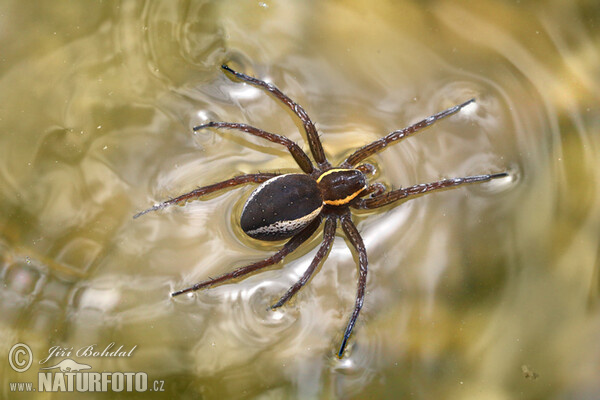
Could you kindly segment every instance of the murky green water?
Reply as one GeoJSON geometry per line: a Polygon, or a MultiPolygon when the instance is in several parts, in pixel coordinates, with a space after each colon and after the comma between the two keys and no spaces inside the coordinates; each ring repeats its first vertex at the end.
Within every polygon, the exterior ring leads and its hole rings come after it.
{"type": "MultiPolygon", "coordinates": [[[[63,398],[65,393],[12,393],[11,382],[32,382],[37,389],[40,370],[68,357],[99,372],[146,372],[150,391],[161,380],[164,393],[77,393],[78,398],[148,397],[222,399],[389,399],[600,399],[599,223],[600,6],[593,0],[372,2],[364,1],[86,1],[22,2],[4,0],[0,5],[0,308],[1,398],[63,398]],[[190,131],[193,126],[208,120],[243,122],[290,137],[307,149],[296,119],[265,93],[230,79],[218,69],[222,61],[275,84],[306,108],[320,130],[328,158],[337,164],[355,148],[452,105],[476,96],[477,105],[371,158],[378,168],[374,178],[392,187],[489,172],[510,171],[511,179],[434,194],[376,212],[356,214],[355,220],[368,248],[370,273],[366,301],[345,359],[334,357],[355,298],[356,258],[340,231],[322,269],[289,305],[276,312],[265,310],[305,271],[321,238],[315,237],[277,268],[182,299],[169,297],[170,292],[273,254],[282,245],[247,239],[236,222],[252,185],[132,220],[133,214],[171,196],[242,173],[298,170],[290,155],[275,145],[234,132],[190,131]],[[16,373],[7,360],[14,343],[28,344],[34,360],[27,372],[16,373]],[[92,344],[100,351],[113,343],[132,353],[123,357],[82,357],[75,352],[92,344]],[[60,346],[66,352],[40,364],[53,346],[60,346]]],[[[22,362],[28,355],[12,351],[13,361],[22,362]]]]}

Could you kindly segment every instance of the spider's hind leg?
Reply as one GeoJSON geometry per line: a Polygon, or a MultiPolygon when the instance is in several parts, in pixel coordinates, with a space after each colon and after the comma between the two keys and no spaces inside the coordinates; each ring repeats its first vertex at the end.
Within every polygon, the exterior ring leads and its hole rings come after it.
{"type": "Polygon", "coordinates": [[[301,278],[282,296],[278,302],[271,307],[271,309],[275,309],[281,307],[305,285],[313,274],[317,267],[329,251],[334,240],[336,228],[336,220],[334,216],[328,216],[325,224],[323,237],[323,241],[320,247],[310,265],[301,278]]]}
{"type": "Polygon", "coordinates": [[[227,273],[221,275],[198,283],[190,287],[171,293],[172,297],[210,287],[247,275],[251,273],[275,264],[281,261],[286,256],[297,249],[303,243],[310,238],[320,225],[321,218],[317,218],[300,232],[291,238],[280,250],[270,257],[227,273]]]}
{"type": "Polygon", "coordinates": [[[132,217],[135,219],[147,213],[165,208],[171,205],[182,203],[195,199],[207,194],[223,189],[249,183],[261,183],[279,175],[275,173],[258,173],[256,174],[248,174],[239,176],[214,184],[196,189],[192,191],[163,202],[157,204],[150,208],[136,214],[132,217]]]}

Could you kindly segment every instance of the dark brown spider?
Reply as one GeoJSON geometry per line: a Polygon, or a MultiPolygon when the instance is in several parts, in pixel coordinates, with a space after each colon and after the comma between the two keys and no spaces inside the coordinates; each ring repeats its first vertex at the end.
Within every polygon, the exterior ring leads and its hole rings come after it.
{"type": "Polygon", "coordinates": [[[262,240],[278,240],[292,238],[277,252],[268,258],[172,293],[175,296],[216,285],[248,274],[279,262],[313,235],[324,218],[325,222],[323,241],[310,265],[303,275],[271,308],[275,309],[283,305],[306,284],[331,247],[335,234],[338,219],[347,237],[358,253],[359,259],[358,285],[355,306],[346,328],[338,354],[341,359],[364,301],[367,273],[367,253],[362,239],[352,220],[350,209],[372,209],[384,206],[402,199],[408,199],[431,191],[508,176],[505,172],[449,179],[389,191],[380,183],[368,184],[364,173],[374,170],[370,164],[357,164],[384,149],[389,145],[411,135],[443,118],[451,115],[476,100],[472,99],[436,114],[406,128],[392,132],[380,139],[358,149],[337,167],[332,167],[325,155],[315,126],[303,108],[289,98],[273,85],[234,70],[223,64],[223,69],[243,81],[264,88],[293,111],[302,122],[316,166],[299,146],[288,138],[241,123],[211,122],[194,127],[194,131],[210,127],[240,130],[287,147],[304,174],[257,173],[238,176],[222,182],[200,188],[156,205],[135,215],[136,218],[151,211],[159,210],[173,204],[183,203],[215,191],[247,183],[262,183],[251,195],[243,208],[240,224],[244,232],[254,238],[262,240]]]}

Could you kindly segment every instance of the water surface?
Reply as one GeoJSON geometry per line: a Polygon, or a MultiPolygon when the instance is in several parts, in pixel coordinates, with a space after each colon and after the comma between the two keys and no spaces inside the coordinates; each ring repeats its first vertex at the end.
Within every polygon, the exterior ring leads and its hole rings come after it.
{"type": "MultiPolygon", "coordinates": [[[[28,3],[7,0],[0,7],[0,199],[0,311],[4,360],[12,344],[26,342],[34,353],[34,367],[22,375],[1,362],[3,398],[11,397],[9,382],[37,381],[38,363],[52,346],[80,348],[91,344],[137,346],[131,358],[78,358],[98,371],[145,371],[151,380],[164,380],[163,398],[309,398],[586,399],[600,397],[598,230],[600,219],[598,172],[600,7],[593,1],[485,1],[373,2],[357,1],[236,1],[120,1],[28,3]],[[329,160],[338,164],[357,147],[474,96],[477,104],[368,160],[378,167],[372,179],[394,188],[459,176],[508,171],[509,179],[429,195],[394,207],[354,215],[370,256],[367,298],[345,359],[335,357],[355,296],[357,255],[350,251],[341,229],[325,263],[307,286],[285,307],[275,312],[266,310],[307,269],[322,237],[317,235],[279,266],[243,280],[181,298],[170,298],[170,292],[274,254],[282,245],[247,239],[237,224],[241,209],[253,186],[248,185],[132,220],[135,213],[172,196],[243,173],[299,171],[291,156],[276,145],[232,131],[203,130],[193,134],[191,127],[210,120],[241,122],[287,136],[309,151],[294,115],[263,92],[231,79],[218,68],[223,63],[275,84],[305,108],[318,127],[329,160]]],[[[84,398],[126,397],[124,393],[87,393],[84,398]]]]}

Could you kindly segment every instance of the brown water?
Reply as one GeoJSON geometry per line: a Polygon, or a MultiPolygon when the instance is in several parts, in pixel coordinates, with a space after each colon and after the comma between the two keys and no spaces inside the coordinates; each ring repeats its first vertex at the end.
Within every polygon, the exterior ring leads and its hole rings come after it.
{"type": "MultiPolygon", "coordinates": [[[[48,2],[4,1],[0,6],[0,278],[2,398],[64,398],[62,393],[10,393],[10,382],[37,382],[40,367],[55,365],[63,356],[39,365],[52,346],[78,349],[88,345],[136,347],[130,357],[69,357],[98,371],[144,371],[150,383],[162,379],[164,392],[151,394],[165,398],[244,399],[382,398],[449,399],[600,399],[599,225],[600,7],[595,0],[370,2],[366,1],[113,1],[60,1],[48,2]],[[366,301],[345,359],[334,357],[355,296],[356,259],[340,231],[322,269],[288,306],[275,312],[265,311],[303,272],[314,255],[320,236],[303,246],[280,267],[185,298],[170,298],[170,292],[271,255],[281,243],[262,243],[243,236],[237,221],[251,185],[132,220],[133,214],[171,196],[242,173],[298,170],[290,155],[275,145],[234,132],[191,131],[191,127],[211,119],[246,123],[287,136],[307,148],[297,122],[286,109],[259,90],[231,80],[218,69],[222,61],[275,84],[304,107],[317,124],[329,159],[337,164],[355,148],[452,105],[476,96],[478,104],[372,158],[378,169],[374,178],[393,188],[464,175],[509,171],[510,178],[440,193],[354,217],[368,249],[370,273],[366,301]],[[12,345],[21,342],[33,349],[33,366],[25,373],[15,373],[6,360],[12,345]]],[[[122,398],[132,393],[79,393],[78,398],[122,398]]]]}

